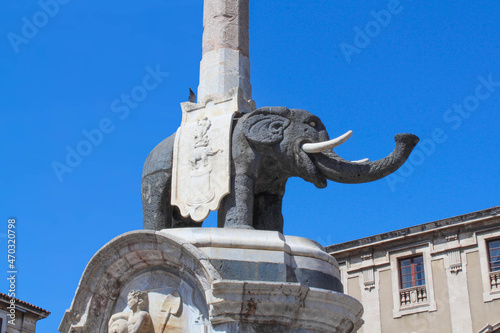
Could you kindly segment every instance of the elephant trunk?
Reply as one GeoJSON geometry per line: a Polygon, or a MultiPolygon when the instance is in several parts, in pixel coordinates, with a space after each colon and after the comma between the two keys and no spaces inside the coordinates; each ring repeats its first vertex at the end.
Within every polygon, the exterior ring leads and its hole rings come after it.
{"type": "Polygon", "coordinates": [[[353,162],[345,160],[340,157],[332,151],[323,152],[312,155],[320,172],[328,179],[336,182],[353,184],[358,183],[363,183],[378,180],[394,172],[406,161],[413,149],[419,141],[418,137],[412,134],[397,134],[395,137],[396,146],[392,153],[383,159],[371,162],[364,161],[353,162]]]}

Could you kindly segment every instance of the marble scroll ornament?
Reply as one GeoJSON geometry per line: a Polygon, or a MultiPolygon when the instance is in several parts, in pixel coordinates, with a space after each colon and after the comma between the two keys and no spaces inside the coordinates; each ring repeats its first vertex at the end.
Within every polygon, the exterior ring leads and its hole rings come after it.
{"type": "Polygon", "coordinates": [[[179,207],[181,214],[185,217],[191,216],[194,221],[201,222],[213,211],[217,210],[223,197],[229,193],[230,182],[231,127],[234,114],[239,111],[247,112],[252,109],[244,99],[241,89],[235,87],[225,98],[215,95],[209,95],[202,101],[198,103],[185,102],[181,104],[183,116],[180,128],[176,132],[173,155],[172,190],[171,204],[179,207]]]}

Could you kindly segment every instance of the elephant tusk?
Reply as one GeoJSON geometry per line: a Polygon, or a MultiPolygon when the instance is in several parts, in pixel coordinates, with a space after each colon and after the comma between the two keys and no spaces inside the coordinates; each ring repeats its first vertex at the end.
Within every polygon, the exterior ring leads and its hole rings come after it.
{"type": "Polygon", "coordinates": [[[307,153],[318,153],[322,152],[326,150],[330,150],[340,145],[346,141],[352,135],[352,131],[349,131],[344,134],[334,139],[327,141],[320,142],[314,143],[306,143],[301,146],[302,150],[303,150],[307,153]]]}
{"type": "Polygon", "coordinates": [[[369,162],[369,159],[367,158],[359,160],[355,161],[351,161],[354,163],[362,163],[369,162]]]}

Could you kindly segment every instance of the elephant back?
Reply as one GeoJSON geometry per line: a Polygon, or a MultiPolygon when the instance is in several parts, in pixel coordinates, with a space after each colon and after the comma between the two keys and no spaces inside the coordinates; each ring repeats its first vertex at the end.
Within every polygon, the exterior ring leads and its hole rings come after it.
{"type": "Polygon", "coordinates": [[[142,176],[143,178],[153,173],[161,170],[170,171],[172,167],[173,148],[175,139],[175,133],[161,142],[151,151],[146,160],[143,168],[143,172],[142,176]]]}

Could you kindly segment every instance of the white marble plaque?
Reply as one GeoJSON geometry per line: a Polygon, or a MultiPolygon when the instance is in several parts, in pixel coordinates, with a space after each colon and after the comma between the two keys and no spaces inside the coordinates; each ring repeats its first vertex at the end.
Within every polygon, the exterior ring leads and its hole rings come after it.
{"type": "Polygon", "coordinates": [[[246,112],[251,111],[250,105],[243,99],[241,89],[232,89],[228,97],[222,98],[212,95],[207,96],[201,103],[194,103],[186,102],[181,104],[183,114],[181,126],[176,133],[173,155],[172,188],[171,204],[179,207],[181,214],[185,217],[191,216],[194,221],[201,222],[209,215],[210,210],[217,210],[223,197],[229,193],[230,186],[231,131],[233,115],[238,111],[246,112]]]}

